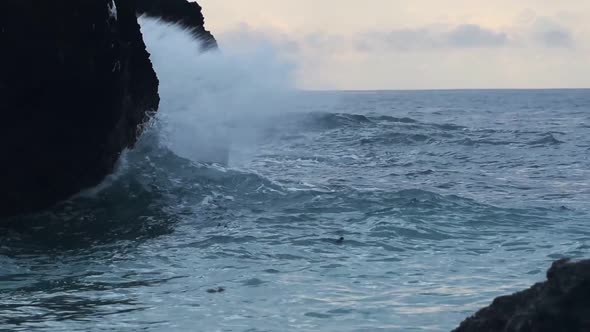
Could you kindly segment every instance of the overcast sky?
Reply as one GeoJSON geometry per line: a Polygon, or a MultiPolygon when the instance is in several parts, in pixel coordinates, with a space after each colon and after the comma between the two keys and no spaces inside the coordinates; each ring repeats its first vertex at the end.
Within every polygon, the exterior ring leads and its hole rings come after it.
{"type": "Polygon", "coordinates": [[[198,0],[204,10],[207,28],[213,32],[223,47],[236,42],[271,42],[281,57],[295,63],[298,87],[309,89],[428,89],[451,88],[549,88],[590,87],[590,0],[340,0],[198,0]]]}

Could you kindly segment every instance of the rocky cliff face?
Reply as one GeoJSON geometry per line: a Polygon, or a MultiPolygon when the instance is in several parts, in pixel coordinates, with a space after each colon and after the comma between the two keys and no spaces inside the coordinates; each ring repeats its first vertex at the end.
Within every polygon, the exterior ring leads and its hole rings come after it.
{"type": "Polygon", "coordinates": [[[213,49],[218,47],[215,39],[211,33],[204,28],[204,17],[202,13],[202,9],[198,3],[185,0],[137,0],[137,11],[139,15],[144,14],[148,16],[160,18],[165,21],[172,23],[178,23],[192,30],[194,36],[201,41],[204,49],[213,49]]]}
{"type": "Polygon", "coordinates": [[[590,260],[572,263],[565,260],[561,260],[553,264],[547,275],[548,280],[542,283],[537,284],[527,290],[508,296],[496,298],[490,306],[479,311],[472,317],[465,320],[454,332],[577,332],[590,331],[590,260]]]}
{"type": "Polygon", "coordinates": [[[0,217],[30,212],[48,207],[84,189],[98,184],[113,168],[122,150],[133,145],[138,137],[138,126],[146,120],[149,113],[157,110],[159,100],[157,91],[158,81],[151,65],[136,18],[134,0],[1,0],[0,5],[0,108],[0,150],[2,154],[0,165],[0,217]]]}

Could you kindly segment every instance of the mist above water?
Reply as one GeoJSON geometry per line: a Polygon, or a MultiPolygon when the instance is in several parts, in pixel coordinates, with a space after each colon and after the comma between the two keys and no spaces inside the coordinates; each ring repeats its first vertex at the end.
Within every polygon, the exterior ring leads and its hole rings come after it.
{"type": "Polygon", "coordinates": [[[269,43],[243,43],[239,46],[209,51],[204,51],[200,42],[184,27],[142,15],[139,20],[147,47],[160,82],[159,91],[161,99],[160,109],[155,120],[160,142],[177,155],[199,162],[215,162],[227,164],[237,151],[243,153],[254,147],[262,132],[273,125],[273,119],[280,115],[293,110],[292,103],[295,94],[292,65],[283,61],[269,43]]]}

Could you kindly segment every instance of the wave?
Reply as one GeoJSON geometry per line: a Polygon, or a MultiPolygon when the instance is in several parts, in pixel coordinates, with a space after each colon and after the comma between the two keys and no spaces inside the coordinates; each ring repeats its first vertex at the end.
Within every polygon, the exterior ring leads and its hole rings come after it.
{"type": "MultiPolygon", "coordinates": [[[[151,145],[145,140],[134,150],[126,153],[125,164],[106,186],[91,194],[79,196],[54,208],[46,213],[15,219],[13,224],[6,226],[12,233],[7,237],[0,237],[5,254],[28,254],[53,250],[94,248],[128,241],[130,245],[136,246],[149,239],[174,233],[183,225],[190,224],[191,228],[205,228],[236,223],[249,223],[258,227],[297,227],[297,223],[303,222],[307,225],[316,223],[340,225],[342,216],[350,219],[350,223],[365,225],[371,237],[387,236],[392,237],[442,239],[470,234],[473,226],[483,235],[488,230],[493,233],[496,227],[523,227],[524,222],[532,228],[543,226],[544,214],[521,210],[501,208],[456,195],[445,195],[427,190],[414,188],[389,190],[356,188],[345,183],[328,183],[313,185],[285,180],[278,181],[253,171],[245,171],[225,166],[200,163],[177,155],[165,146],[151,145]]],[[[420,177],[432,174],[432,169],[421,172],[406,173],[406,177],[420,177]]]]}
{"type": "Polygon", "coordinates": [[[486,139],[480,139],[464,138],[464,139],[454,142],[463,145],[470,146],[474,146],[487,145],[496,146],[511,145],[516,144],[519,142],[513,141],[496,140],[486,139]]]}
{"type": "Polygon", "coordinates": [[[141,16],[139,20],[144,39],[160,82],[159,90],[161,98],[160,111],[156,114],[153,126],[158,133],[160,143],[178,155],[198,162],[216,162],[225,164],[229,163],[233,153],[242,151],[255,146],[260,132],[273,125],[273,119],[286,112],[294,95],[293,67],[280,59],[274,49],[265,45],[251,45],[251,48],[237,49],[226,47],[221,51],[217,50],[204,52],[201,43],[193,37],[190,31],[178,25],[167,23],[157,19],[141,16]]]}
{"type": "Polygon", "coordinates": [[[381,121],[399,123],[418,123],[418,121],[411,118],[406,117],[398,118],[400,117],[386,116],[376,116],[375,119],[381,121]]]}
{"type": "Polygon", "coordinates": [[[544,133],[542,138],[533,141],[528,143],[528,145],[537,146],[557,145],[565,143],[565,142],[559,140],[551,133],[544,133]]]}
{"type": "Polygon", "coordinates": [[[375,125],[374,121],[366,116],[358,114],[339,113],[317,112],[310,112],[302,117],[300,116],[294,119],[296,121],[302,124],[303,127],[312,129],[323,130],[328,130],[342,128],[346,128],[366,126],[375,125]]]}

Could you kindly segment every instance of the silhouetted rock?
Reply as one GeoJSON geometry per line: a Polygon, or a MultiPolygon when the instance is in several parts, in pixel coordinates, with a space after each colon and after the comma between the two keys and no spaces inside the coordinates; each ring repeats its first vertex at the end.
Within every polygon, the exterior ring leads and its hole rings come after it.
{"type": "Polygon", "coordinates": [[[159,18],[170,23],[177,23],[192,30],[194,36],[201,41],[204,49],[212,49],[217,48],[217,43],[213,35],[204,28],[204,18],[201,6],[196,2],[189,2],[186,0],[137,0],[137,10],[138,14],[144,14],[148,16],[159,18]]]}
{"type": "Polygon", "coordinates": [[[136,17],[135,0],[1,0],[0,5],[0,108],[0,150],[2,154],[0,165],[0,217],[36,211],[48,207],[84,189],[98,184],[111,172],[123,149],[133,146],[138,136],[138,128],[158,106],[158,81],[149,59],[136,17]]]}
{"type": "Polygon", "coordinates": [[[511,295],[496,298],[490,306],[479,311],[472,317],[465,320],[454,332],[583,332],[590,331],[590,260],[575,262],[561,260],[554,263],[547,274],[548,280],[537,284],[526,290],[511,295]]]}

